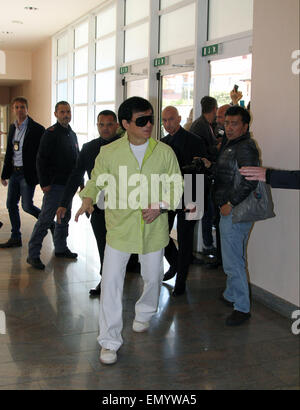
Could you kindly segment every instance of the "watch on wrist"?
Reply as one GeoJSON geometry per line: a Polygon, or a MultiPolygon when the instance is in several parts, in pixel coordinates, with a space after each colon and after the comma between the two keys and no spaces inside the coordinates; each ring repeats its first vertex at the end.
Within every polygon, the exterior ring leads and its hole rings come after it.
{"type": "Polygon", "coordinates": [[[164,213],[168,212],[168,210],[166,206],[163,202],[159,202],[159,209],[161,214],[164,213]]]}

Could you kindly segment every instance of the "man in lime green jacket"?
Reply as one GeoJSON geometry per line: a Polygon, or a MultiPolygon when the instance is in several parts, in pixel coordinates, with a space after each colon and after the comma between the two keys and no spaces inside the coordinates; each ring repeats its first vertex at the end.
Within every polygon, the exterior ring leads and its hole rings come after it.
{"type": "Polygon", "coordinates": [[[121,104],[118,115],[120,124],[126,132],[122,138],[104,147],[96,159],[94,170],[84,190],[80,194],[82,205],[76,215],[76,221],[82,213],[93,211],[93,204],[97,203],[101,191],[105,191],[105,216],[107,232],[101,291],[99,323],[100,329],[98,340],[101,346],[100,361],[105,364],[115,363],[117,359],[117,351],[123,343],[121,333],[123,325],[122,320],[122,302],[123,286],[127,263],[131,253],[139,254],[141,265],[141,274],[144,281],[143,293],[135,306],[135,319],[133,323],[133,331],[142,332],[148,329],[150,320],[157,310],[163,273],[163,261],[164,249],[169,241],[167,209],[176,209],[183,194],[183,182],[179,166],[173,150],[168,146],[151,138],[154,121],[152,105],[146,100],[139,97],[132,97],[121,104]]]}

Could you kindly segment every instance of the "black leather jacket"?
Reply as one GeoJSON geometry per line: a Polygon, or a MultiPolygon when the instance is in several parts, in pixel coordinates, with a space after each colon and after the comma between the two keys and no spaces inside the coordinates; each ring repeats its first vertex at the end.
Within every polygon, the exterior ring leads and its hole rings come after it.
{"type": "Polygon", "coordinates": [[[213,170],[214,178],[214,200],[216,205],[220,207],[229,202],[234,206],[243,201],[257,186],[257,181],[247,181],[244,177],[240,175],[239,170],[242,166],[259,166],[259,154],[255,143],[251,138],[249,133],[247,133],[236,139],[227,141],[227,142],[222,148],[213,170]]]}

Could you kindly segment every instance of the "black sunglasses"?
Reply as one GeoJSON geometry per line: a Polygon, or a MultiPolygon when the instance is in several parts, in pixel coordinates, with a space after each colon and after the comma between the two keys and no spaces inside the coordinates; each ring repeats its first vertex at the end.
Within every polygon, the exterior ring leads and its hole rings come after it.
{"type": "Polygon", "coordinates": [[[153,126],[154,124],[154,115],[147,115],[149,116],[144,116],[138,117],[135,121],[136,126],[141,127],[143,127],[147,125],[149,121],[153,126]]]}

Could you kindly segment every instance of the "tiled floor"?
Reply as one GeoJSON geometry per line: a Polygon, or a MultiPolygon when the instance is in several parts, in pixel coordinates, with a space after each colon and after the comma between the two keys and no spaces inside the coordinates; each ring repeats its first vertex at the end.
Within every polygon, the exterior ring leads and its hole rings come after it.
{"type": "MultiPolygon", "coordinates": [[[[35,389],[138,390],[265,389],[299,389],[299,338],[291,333],[291,321],[253,301],[252,317],[249,322],[238,328],[225,327],[224,321],[231,310],[217,299],[225,284],[225,276],[221,269],[208,271],[197,265],[191,265],[187,294],[177,298],[170,296],[174,280],[163,285],[160,298],[159,310],[152,321],[149,333],[137,334],[131,330],[134,312],[134,305],[141,291],[142,282],[139,273],[127,273],[124,290],[124,344],[119,351],[117,364],[103,367],[98,361],[99,349],[96,338],[98,333],[98,311],[99,299],[90,299],[88,289],[98,283],[99,262],[95,243],[89,223],[85,217],[77,224],[72,222],[70,230],[69,243],[71,249],[80,254],[76,263],[54,258],[52,241],[50,233],[45,239],[41,257],[46,264],[46,271],[35,271],[26,263],[28,241],[35,220],[22,212],[23,247],[9,250],[0,249],[0,310],[6,313],[6,335],[0,335],[0,389],[19,390],[35,389]]],[[[0,187],[0,219],[5,223],[0,232],[0,243],[8,239],[10,227],[5,207],[6,189],[0,187]]],[[[37,192],[37,204],[42,196],[37,192]]],[[[79,204],[76,199],[74,208],[79,204]]]]}

